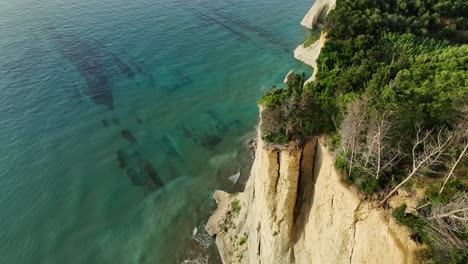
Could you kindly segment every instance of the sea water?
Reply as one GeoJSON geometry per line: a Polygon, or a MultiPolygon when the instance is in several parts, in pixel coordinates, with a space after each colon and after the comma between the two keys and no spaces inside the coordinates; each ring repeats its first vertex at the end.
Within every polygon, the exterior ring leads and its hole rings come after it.
{"type": "Polygon", "coordinates": [[[310,74],[310,68],[294,60],[292,54],[295,47],[307,37],[308,32],[298,24],[314,0],[191,0],[1,0],[0,8],[0,263],[220,263],[212,240],[204,231],[204,224],[216,206],[210,195],[217,189],[233,191],[243,188],[228,179],[240,171],[242,180],[248,176],[250,156],[246,141],[254,135],[258,112],[256,102],[263,93],[274,85],[281,85],[285,74],[292,69],[310,74]]]}

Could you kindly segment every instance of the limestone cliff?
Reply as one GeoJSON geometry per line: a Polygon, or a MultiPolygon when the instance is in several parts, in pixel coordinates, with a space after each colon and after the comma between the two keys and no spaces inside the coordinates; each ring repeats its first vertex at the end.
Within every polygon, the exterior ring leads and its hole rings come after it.
{"type": "Polygon", "coordinates": [[[301,26],[312,29],[319,27],[324,24],[325,20],[326,17],[331,10],[335,8],[336,2],[336,0],[316,0],[313,6],[312,7],[306,15],[301,22],[301,26]]]}
{"type": "Polygon", "coordinates": [[[316,61],[320,54],[320,52],[322,48],[325,44],[326,38],[326,32],[322,32],[319,40],[318,40],[310,46],[306,47],[302,44],[295,49],[294,53],[294,57],[298,60],[303,62],[309,65],[313,68],[313,72],[312,76],[304,83],[306,84],[315,80],[315,77],[317,73],[317,63],[316,61]]]}
{"type": "Polygon", "coordinates": [[[419,246],[411,240],[409,232],[394,222],[388,212],[367,201],[363,201],[356,191],[344,185],[333,165],[333,157],[327,150],[322,139],[314,137],[310,139],[302,146],[291,144],[280,149],[266,144],[259,138],[256,151],[256,155],[250,178],[243,193],[233,194],[217,191],[214,195],[219,207],[207,223],[207,230],[210,235],[216,235],[216,241],[224,263],[266,263],[270,264],[307,263],[333,264],[338,263],[414,263],[414,252],[419,246]]]}
{"type": "MultiPolygon", "coordinates": [[[[325,44],[326,36],[326,32],[321,32],[320,39],[311,45],[306,48],[303,44],[298,46],[294,52],[294,57],[298,60],[303,62],[309,65],[313,68],[313,75],[304,83],[306,84],[314,81],[318,70],[316,61],[320,54],[321,49],[325,44]]],[[[320,26],[325,22],[325,18],[331,10],[335,8],[336,0],[317,0],[309,11],[303,19],[301,25],[307,28],[316,28],[320,26]]]]}

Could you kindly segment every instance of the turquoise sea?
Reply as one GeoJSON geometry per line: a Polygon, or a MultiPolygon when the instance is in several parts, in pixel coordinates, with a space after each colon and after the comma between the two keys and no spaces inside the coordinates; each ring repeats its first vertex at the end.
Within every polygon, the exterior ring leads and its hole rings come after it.
{"type": "Polygon", "coordinates": [[[247,176],[251,160],[247,140],[254,135],[257,118],[256,100],[271,86],[280,84],[290,68],[310,74],[311,68],[293,60],[293,49],[311,34],[299,26],[300,21],[312,4],[314,0],[184,0],[1,0],[0,8],[0,263],[219,263],[218,253],[202,227],[216,206],[211,196],[215,189],[240,190],[247,176]],[[241,172],[240,182],[234,185],[227,177],[241,172]]]}

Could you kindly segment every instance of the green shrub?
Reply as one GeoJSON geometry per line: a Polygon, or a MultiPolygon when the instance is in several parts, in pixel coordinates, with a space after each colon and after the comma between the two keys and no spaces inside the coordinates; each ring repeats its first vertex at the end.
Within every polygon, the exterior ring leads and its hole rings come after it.
{"type": "Polygon", "coordinates": [[[426,194],[426,199],[425,203],[429,203],[433,205],[436,205],[442,203],[448,203],[452,197],[454,197],[457,193],[461,192],[465,192],[468,191],[468,188],[461,181],[457,179],[453,179],[448,181],[442,193],[438,193],[441,187],[441,185],[430,185],[430,186],[426,194]]]}
{"type": "Polygon", "coordinates": [[[426,232],[427,228],[427,225],[423,218],[405,212],[407,208],[407,204],[404,204],[394,209],[393,214],[394,217],[399,223],[409,227],[412,231],[412,239],[421,243],[426,243],[424,244],[430,245],[430,241],[428,236],[426,232]]]}
{"type": "Polygon", "coordinates": [[[346,159],[343,155],[338,155],[335,160],[335,167],[340,170],[347,173],[348,169],[349,169],[347,160],[346,159]]]}
{"type": "Polygon", "coordinates": [[[309,38],[305,41],[303,45],[305,46],[303,47],[308,47],[313,44],[320,39],[320,34],[315,34],[317,35],[314,35],[309,38]]]}

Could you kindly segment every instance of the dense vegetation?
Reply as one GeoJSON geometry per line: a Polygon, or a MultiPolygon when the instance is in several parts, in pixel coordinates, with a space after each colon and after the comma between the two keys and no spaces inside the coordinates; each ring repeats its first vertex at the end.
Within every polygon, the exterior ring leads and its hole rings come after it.
{"type": "Polygon", "coordinates": [[[265,140],[279,145],[292,140],[302,140],[310,135],[327,134],[332,136],[332,142],[338,153],[336,163],[348,180],[365,193],[379,198],[383,204],[403,186],[427,189],[427,181],[434,190],[427,190],[428,196],[424,210],[410,216],[398,211],[394,214],[401,222],[415,228],[415,235],[429,245],[429,258],[438,263],[468,263],[467,241],[468,207],[466,198],[468,167],[467,151],[468,143],[468,52],[468,2],[464,0],[366,0],[360,1],[338,0],[336,8],[328,16],[323,30],[327,32],[327,42],[317,61],[318,69],[315,82],[304,86],[305,75],[298,75],[289,82],[287,89],[274,88],[258,102],[263,106],[261,131],[265,140]],[[464,218],[462,225],[449,232],[458,243],[448,245],[430,230],[431,225],[442,224],[428,219],[440,219],[436,216],[428,216],[439,212],[442,216],[446,206],[460,206],[455,215],[443,217],[447,225],[460,225],[453,219],[464,218]]]}

